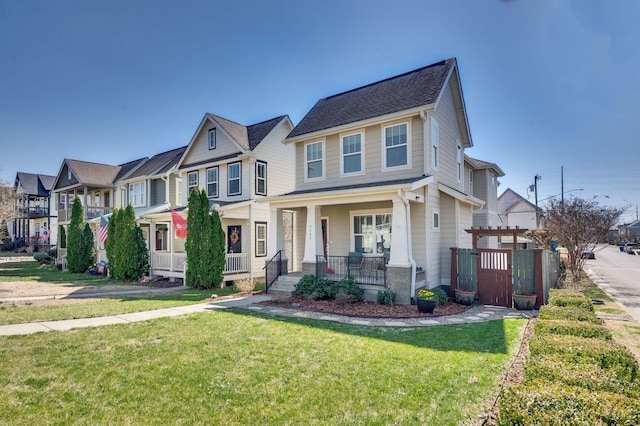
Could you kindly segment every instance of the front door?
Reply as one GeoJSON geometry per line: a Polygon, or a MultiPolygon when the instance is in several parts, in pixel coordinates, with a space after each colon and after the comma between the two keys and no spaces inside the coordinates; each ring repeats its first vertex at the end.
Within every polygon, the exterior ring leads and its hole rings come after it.
{"type": "Polygon", "coordinates": [[[228,226],[227,237],[227,241],[228,253],[242,253],[241,240],[241,226],[228,226]]]}

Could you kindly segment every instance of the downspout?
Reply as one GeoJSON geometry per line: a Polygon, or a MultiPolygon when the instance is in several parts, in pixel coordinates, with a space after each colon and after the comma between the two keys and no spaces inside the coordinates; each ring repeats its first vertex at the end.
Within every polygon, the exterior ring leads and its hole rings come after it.
{"type": "Polygon", "coordinates": [[[400,189],[398,189],[398,194],[405,206],[407,227],[407,237],[408,255],[408,259],[411,265],[410,297],[411,305],[415,305],[415,301],[416,279],[415,277],[416,273],[416,263],[413,257],[412,252],[412,237],[411,220],[410,207],[409,202],[400,189]]]}

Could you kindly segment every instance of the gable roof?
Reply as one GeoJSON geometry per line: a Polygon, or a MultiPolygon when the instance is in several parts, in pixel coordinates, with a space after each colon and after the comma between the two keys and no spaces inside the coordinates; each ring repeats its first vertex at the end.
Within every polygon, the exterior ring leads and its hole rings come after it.
{"type": "Polygon", "coordinates": [[[526,203],[531,207],[534,212],[536,208],[535,205],[514,191],[510,188],[507,188],[498,198],[498,214],[505,214],[509,212],[513,207],[522,202],[526,203]]]}
{"type": "Polygon", "coordinates": [[[464,158],[475,170],[490,169],[494,170],[498,176],[505,176],[505,174],[502,170],[497,164],[473,158],[465,154],[464,158]]]}
{"type": "Polygon", "coordinates": [[[292,131],[286,139],[306,134],[393,113],[434,104],[437,102],[451,72],[457,65],[456,59],[453,58],[355,89],[319,100],[292,131]]]}
{"type": "Polygon", "coordinates": [[[149,159],[131,173],[125,177],[129,179],[137,178],[162,174],[168,172],[172,167],[176,165],[187,147],[185,146],[158,154],[149,159]]]}
{"type": "Polygon", "coordinates": [[[18,172],[16,176],[15,185],[19,182],[25,194],[30,195],[42,196],[44,197],[49,196],[55,180],[55,176],[18,172]]]}

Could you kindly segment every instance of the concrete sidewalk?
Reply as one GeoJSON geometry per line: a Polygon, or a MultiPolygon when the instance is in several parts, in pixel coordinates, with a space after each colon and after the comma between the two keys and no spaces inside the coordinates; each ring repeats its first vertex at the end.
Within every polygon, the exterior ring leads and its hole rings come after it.
{"type": "Polygon", "coordinates": [[[270,296],[262,294],[248,296],[192,305],[132,313],[113,315],[101,317],[76,319],[55,321],[46,321],[20,324],[4,325],[0,325],[0,336],[21,335],[52,331],[63,331],[78,328],[93,327],[116,324],[123,324],[144,321],[157,318],[166,317],[174,317],[199,312],[204,312],[233,307],[245,307],[259,302],[265,300],[269,300],[270,296]]]}
{"type": "Polygon", "coordinates": [[[271,296],[264,294],[233,298],[210,302],[178,307],[92,318],[38,322],[9,325],[0,325],[0,336],[23,335],[41,332],[70,330],[76,328],[94,327],[106,325],[132,323],[164,317],[173,317],[200,312],[207,312],[229,308],[239,308],[276,316],[285,316],[330,321],[362,326],[403,327],[419,327],[440,325],[473,323],[510,318],[531,318],[538,315],[538,311],[519,311],[507,308],[492,306],[474,306],[460,314],[436,317],[400,318],[359,318],[293,309],[288,309],[257,304],[262,301],[270,300],[271,296]]]}
{"type": "Polygon", "coordinates": [[[132,290],[113,291],[105,292],[90,292],[74,293],[54,295],[38,296],[13,297],[5,298],[0,298],[0,302],[22,302],[27,301],[50,300],[75,299],[90,298],[98,298],[114,296],[124,296],[138,294],[143,294],[166,293],[184,290],[188,287],[180,286],[175,287],[157,288],[148,288],[132,290]]]}

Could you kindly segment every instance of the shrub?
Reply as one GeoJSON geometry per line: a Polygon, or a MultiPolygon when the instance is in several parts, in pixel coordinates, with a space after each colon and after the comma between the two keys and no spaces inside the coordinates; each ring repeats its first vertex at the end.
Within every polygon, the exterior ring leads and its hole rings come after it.
{"type": "Polygon", "coordinates": [[[255,287],[253,280],[249,279],[242,279],[234,281],[234,288],[238,291],[242,293],[251,293],[254,291],[255,287]]]}
{"type": "Polygon", "coordinates": [[[331,299],[354,302],[361,301],[364,294],[364,290],[357,286],[353,277],[346,278],[336,283],[325,279],[319,278],[313,275],[304,275],[296,286],[297,293],[315,300],[322,300],[331,299]]]}
{"type": "Polygon", "coordinates": [[[539,318],[542,320],[564,320],[585,321],[597,324],[603,324],[602,320],[598,319],[593,311],[587,310],[583,308],[574,306],[551,306],[547,305],[540,308],[539,318]]]}
{"type": "Polygon", "coordinates": [[[52,260],[48,253],[38,252],[36,253],[35,253],[33,257],[37,261],[41,264],[48,263],[52,260]]]}
{"type": "Polygon", "coordinates": [[[549,293],[549,297],[548,306],[554,306],[567,307],[571,306],[585,309],[594,313],[594,308],[591,300],[582,293],[576,290],[558,289],[551,289],[549,293]]]}
{"type": "Polygon", "coordinates": [[[553,320],[541,320],[536,323],[535,328],[535,334],[551,334],[570,335],[588,338],[597,338],[605,340],[612,340],[612,335],[609,329],[604,326],[588,322],[581,321],[553,320]]]}
{"type": "Polygon", "coordinates": [[[579,363],[568,362],[564,357],[557,355],[542,355],[531,358],[525,368],[525,374],[524,384],[530,384],[542,380],[550,382],[557,382],[572,386],[577,386],[595,392],[603,391],[640,397],[640,383],[636,380],[631,380],[612,368],[601,368],[595,361],[586,359],[579,363]]]}
{"type": "Polygon", "coordinates": [[[499,403],[498,425],[526,425],[535,424],[554,425],[577,424],[602,425],[612,424],[619,425],[635,425],[640,423],[640,400],[619,394],[607,392],[594,392],[578,387],[541,381],[532,384],[522,385],[508,389],[503,395],[499,403]]]}
{"type": "Polygon", "coordinates": [[[529,343],[529,348],[532,358],[541,355],[558,355],[564,358],[566,362],[579,363],[595,363],[604,369],[614,369],[620,377],[624,377],[630,380],[636,380],[638,375],[638,362],[632,353],[625,347],[612,341],[586,338],[574,336],[548,334],[544,335],[534,334],[529,343]]]}
{"type": "Polygon", "coordinates": [[[437,304],[438,305],[443,306],[447,304],[448,304],[448,295],[442,288],[438,287],[431,290],[434,294],[434,300],[436,300],[437,304]]]}
{"type": "Polygon", "coordinates": [[[47,254],[50,258],[55,259],[57,258],[57,248],[55,247],[50,249],[47,252],[47,254]]]}
{"type": "Polygon", "coordinates": [[[397,295],[396,293],[388,289],[383,291],[378,291],[377,296],[377,303],[383,305],[394,305],[396,300],[397,295]]]}
{"type": "Polygon", "coordinates": [[[363,289],[357,286],[353,277],[349,276],[350,277],[345,278],[338,282],[333,286],[334,290],[334,294],[333,298],[337,300],[343,300],[341,301],[349,300],[352,302],[362,301],[364,293],[363,289]]]}

